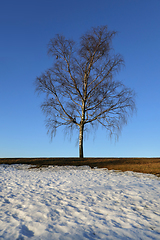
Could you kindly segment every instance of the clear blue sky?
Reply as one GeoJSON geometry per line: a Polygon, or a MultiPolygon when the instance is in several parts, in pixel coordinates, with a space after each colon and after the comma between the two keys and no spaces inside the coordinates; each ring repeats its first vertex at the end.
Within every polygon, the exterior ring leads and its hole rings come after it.
{"type": "Polygon", "coordinates": [[[81,35],[91,28],[100,25],[108,25],[109,29],[118,31],[118,35],[115,38],[113,44],[115,51],[122,54],[125,60],[125,67],[116,78],[122,81],[125,85],[134,89],[137,95],[136,99],[137,113],[129,120],[127,125],[123,128],[118,141],[110,140],[106,132],[100,127],[97,132],[91,133],[84,143],[84,152],[86,157],[153,157],[160,156],[160,0],[154,0],[60,0],[56,1],[52,0],[1,0],[0,3],[0,157],[78,157],[77,135],[73,134],[71,141],[65,136],[62,127],[58,130],[56,136],[51,142],[50,137],[46,134],[47,130],[44,123],[45,117],[39,108],[44,98],[40,97],[35,94],[34,79],[38,76],[52,64],[52,58],[47,56],[47,45],[50,39],[58,33],[62,34],[77,41],[81,35]]]}

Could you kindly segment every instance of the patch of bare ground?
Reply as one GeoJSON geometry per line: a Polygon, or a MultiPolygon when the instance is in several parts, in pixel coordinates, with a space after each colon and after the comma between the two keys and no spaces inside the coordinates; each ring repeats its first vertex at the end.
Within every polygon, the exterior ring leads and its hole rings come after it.
{"type": "Polygon", "coordinates": [[[78,166],[87,165],[93,168],[95,167],[102,168],[107,168],[108,170],[112,170],[131,171],[145,173],[154,174],[158,176],[160,176],[160,158],[82,158],[84,159],[78,158],[0,158],[0,164],[27,164],[36,165],[36,167],[40,167],[44,166],[53,165],[63,166],[68,165],[78,166]]]}

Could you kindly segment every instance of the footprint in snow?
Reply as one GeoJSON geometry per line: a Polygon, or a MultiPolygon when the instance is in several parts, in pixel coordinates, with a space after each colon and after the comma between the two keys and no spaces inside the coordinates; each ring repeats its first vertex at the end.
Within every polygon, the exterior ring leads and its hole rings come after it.
{"type": "MultiPolygon", "coordinates": [[[[25,236],[29,237],[33,237],[34,236],[34,232],[28,229],[28,227],[24,225],[22,225],[21,228],[20,233],[25,236]]],[[[23,239],[21,235],[21,238],[17,238],[19,239],[23,239]]]]}

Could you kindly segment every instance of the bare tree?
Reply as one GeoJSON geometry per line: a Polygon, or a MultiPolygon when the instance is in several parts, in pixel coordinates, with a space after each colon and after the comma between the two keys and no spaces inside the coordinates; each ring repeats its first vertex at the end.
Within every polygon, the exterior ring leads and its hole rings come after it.
{"type": "Polygon", "coordinates": [[[51,135],[55,134],[58,127],[65,126],[70,129],[79,128],[79,157],[83,159],[83,145],[84,131],[86,131],[88,126],[96,126],[96,124],[100,124],[111,133],[117,134],[124,124],[126,124],[129,116],[135,110],[134,93],[131,89],[127,88],[119,81],[114,81],[114,76],[120,69],[124,62],[122,56],[114,53],[112,46],[112,40],[116,33],[113,31],[108,31],[107,25],[101,27],[93,28],[81,37],[79,44],[75,44],[75,42],[71,40],[67,40],[64,36],[58,35],[54,38],[50,40],[48,47],[48,53],[54,57],[54,62],[53,66],[40,76],[36,78],[36,91],[46,93],[46,99],[41,107],[47,118],[47,124],[48,131],[51,135]]]}

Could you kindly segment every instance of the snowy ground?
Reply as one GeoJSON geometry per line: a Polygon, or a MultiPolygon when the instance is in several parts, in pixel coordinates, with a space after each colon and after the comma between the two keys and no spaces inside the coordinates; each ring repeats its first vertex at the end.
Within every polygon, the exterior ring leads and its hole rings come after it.
{"type": "Polygon", "coordinates": [[[124,173],[112,171],[105,169],[91,169],[87,166],[81,167],[50,167],[41,169],[35,169],[29,170],[27,165],[0,165],[0,239],[43,239],[41,240],[62,239],[67,240],[73,239],[77,240],[81,239],[140,239],[144,240],[155,239],[160,239],[160,178],[151,175],[128,172],[124,173]]]}

